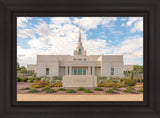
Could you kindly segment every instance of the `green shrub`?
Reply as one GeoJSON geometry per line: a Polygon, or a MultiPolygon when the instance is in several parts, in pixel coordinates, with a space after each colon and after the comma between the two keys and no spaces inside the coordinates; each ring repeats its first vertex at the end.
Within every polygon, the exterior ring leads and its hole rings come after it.
{"type": "Polygon", "coordinates": [[[58,88],[57,91],[65,91],[67,89],[62,88],[58,88]]]}
{"type": "Polygon", "coordinates": [[[114,90],[110,89],[105,92],[109,93],[116,93],[114,90]]]}
{"type": "Polygon", "coordinates": [[[29,93],[34,93],[41,92],[39,90],[35,89],[30,89],[29,93]]]}
{"type": "Polygon", "coordinates": [[[119,89],[118,88],[114,88],[111,90],[115,90],[119,91],[119,89]]]}
{"type": "Polygon", "coordinates": [[[56,87],[62,87],[62,83],[58,84],[54,83],[53,86],[56,87]]]}
{"type": "Polygon", "coordinates": [[[22,81],[20,77],[17,77],[17,82],[21,82],[22,81]]]}
{"type": "Polygon", "coordinates": [[[120,88],[126,86],[124,84],[120,83],[109,83],[104,87],[115,88],[120,88]]]}
{"type": "Polygon", "coordinates": [[[140,93],[143,92],[143,88],[136,91],[140,93]]]}
{"type": "Polygon", "coordinates": [[[20,90],[29,90],[31,88],[25,87],[20,90]]]}
{"type": "Polygon", "coordinates": [[[53,93],[57,91],[53,89],[52,89],[46,89],[45,92],[48,93],[53,93]]]}
{"type": "Polygon", "coordinates": [[[125,80],[123,79],[119,79],[119,82],[123,82],[125,80]]]}
{"type": "Polygon", "coordinates": [[[36,85],[32,85],[33,88],[43,88],[39,85],[35,84],[36,85]]]}
{"type": "Polygon", "coordinates": [[[55,80],[62,80],[62,76],[53,76],[52,79],[55,80]]]}
{"type": "Polygon", "coordinates": [[[30,78],[29,80],[32,84],[34,82],[34,78],[30,78]]]}
{"type": "Polygon", "coordinates": [[[84,91],[86,89],[82,87],[80,87],[76,90],[80,91],[84,91]]]}
{"type": "Polygon", "coordinates": [[[76,93],[76,91],[71,89],[69,89],[65,92],[68,93],[76,93]]]}
{"type": "Polygon", "coordinates": [[[36,80],[36,82],[40,81],[42,79],[38,77],[34,79],[36,80]]]}
{"type": "Polygon", "coordinates": [[[22,80],[23,82],[27,82],[28,80],[28,78],[27,77],[23,77],[22,80]]]}
{"type": "Polygon", "coordinates": [[[124,92],[129,93],[134,93],[134,88],[132,87],[127,87],[125,91],[124,89],[124,92]]]}
{"type": "Polygon", "coordinates": [[[83,91],[86,93],[94,93],[89,89],[87,89],[83,91]]]}
{"type": "Polygon", "coordinates": [[[128,86],[135,86],[136,82],[135,80],[127,79],[124,80],[124,84],[126,84],[128,86]]]}
{"type": "Polygon", "coordinates": [[[37,82],[37,86],[38,85],[42,87],[44,87],[49,84],[45,81],[43,80],[41,80],[37,82]]]}
{"type": "Polygon", "coordinates": [[[47,90],[51,88],[48,86],[43,88],[41,89],[43,90],[47,90]]]}
{"type": "Polygon", "coordinates": [[[103,91],[103,89],[98,87],[93,90],[97,91],[103,91]]]}
{"type": "Polygon", "coordinates": [[[97,86],[100,87],[106,87],[107,84],[102,83],[98,83],[97,86]]]}

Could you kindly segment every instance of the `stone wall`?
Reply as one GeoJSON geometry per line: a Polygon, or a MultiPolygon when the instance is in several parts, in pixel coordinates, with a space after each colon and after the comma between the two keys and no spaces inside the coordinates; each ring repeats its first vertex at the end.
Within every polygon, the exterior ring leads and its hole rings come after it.
{"type": "Polygon", "coordinates": [[[63,76],[63,81],[62,79],[64,89],[65,88],[69,88],[82,87],[89,88],[93,88],[97,87],[97,77],[96,76],[86,75],[85,76],[81,75],[71,75],[67,76],[63,76]]]}
{"type": "Polygon", "coordinates": [[[123,77],[124,76],[123,73],[124,64],[123,61],[123,56],[121,55],[103,55],[101,59],[101,76],[116,76],[123,77]],[[115,68],[114,69],[114,75],[111,75],[111,67],[115,68]]]}

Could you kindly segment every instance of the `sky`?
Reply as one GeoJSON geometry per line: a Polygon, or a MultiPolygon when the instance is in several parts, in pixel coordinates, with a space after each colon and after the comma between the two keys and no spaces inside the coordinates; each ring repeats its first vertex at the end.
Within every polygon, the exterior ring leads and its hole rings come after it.
{"type": "Polygon", "coordinates": [[[81,29],[81,33],[82,41],[84,48],[87,52],[87,55],[123,55],[125,65],[143,65],[143,17],[17,17],[17,59],[18,63],[22,66],[26,66],[28,64],[36,64],[37,55],[73,55],[73,50],[75,50],[78,42],[79,28],[81,29]]]}

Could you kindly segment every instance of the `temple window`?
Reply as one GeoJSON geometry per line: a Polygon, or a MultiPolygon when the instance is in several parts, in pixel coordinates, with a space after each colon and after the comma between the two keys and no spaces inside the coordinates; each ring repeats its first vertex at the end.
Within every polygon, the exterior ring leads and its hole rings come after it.
{"type": "Polygon", "coordinates": [[[46,68],[46,75],[49,75],[49,68],[46,68]]]}
{"type": "Polygon", "coordinates": [[[114,75],[114,67],[111,67],[111,75],[114,75]]]}
{"type": "Polygon", "coordinates": [[[79,47],[79,53],[77,54],[81,55],[81,49],[79,47]]]}

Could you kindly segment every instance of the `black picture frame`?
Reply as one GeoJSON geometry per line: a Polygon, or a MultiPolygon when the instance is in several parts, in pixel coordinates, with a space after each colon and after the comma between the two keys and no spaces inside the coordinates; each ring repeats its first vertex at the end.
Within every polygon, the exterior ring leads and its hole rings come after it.
{"type": "Polygon", "coordinates": [[[5,0],[0,0],[0,94],[1,92],[0,101],[0,118],[7,118],[48,118],[52,117],[59,118],[86,118],[91,117],[95,118],[99,117],[118,118],[116,117],[131,118],[160,118],[160,96],[159,92],[160,88],[160,81],[158,73],[159,73],[160,59],[160,53],[159,55],[160,45],[159,47],[160,41],[160,1],[156,0],[111,0],[113,1],[105,0],[86,0],[84,1],[64,0],[5,0]],[[16,102],[16,57],[17,59],[16,50],[17,46],[16,35],[16,16],[142,16],[144,19],[144,44],[143,48],[144,60],[144,102],[103,102],[105,101],[97,102],[16,102]]]}

